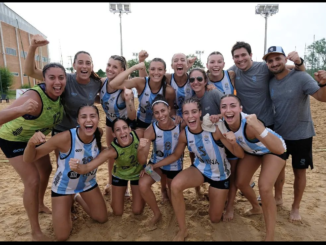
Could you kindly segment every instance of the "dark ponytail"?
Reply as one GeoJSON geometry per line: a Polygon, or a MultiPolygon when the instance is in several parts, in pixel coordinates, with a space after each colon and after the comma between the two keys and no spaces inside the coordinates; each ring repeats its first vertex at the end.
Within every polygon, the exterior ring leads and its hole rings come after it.
{"type": "Polygon", "coordinates": [[[101,139],[101,134],[99,129],[97,126],[95,133],[96,142],[99,149],[99,151],[100,153],[102,148],[101,139]]]}

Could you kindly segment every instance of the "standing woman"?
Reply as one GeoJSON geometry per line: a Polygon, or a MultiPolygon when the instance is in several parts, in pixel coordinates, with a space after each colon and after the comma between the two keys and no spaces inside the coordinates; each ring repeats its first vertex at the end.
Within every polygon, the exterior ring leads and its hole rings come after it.
{"type": "Polygon", "coordinates": [[[177,146],[172,154],[159,162],[153,165],[153,169],[170,164],[178,160],[183,154],[186,145],[190,152],[194,152],[196,156],[194,164],[179,173],[173,180],[171,184],[171,191],[172,203],[179,227],[179,231],[173,241],[184,241],[188,233],[187,230],[185,215],[185,205],[183,193],[184,190],[193,187],[198,186],[206,182],[210,183],[209,190],[209,215],[211,222],[219,222],[221,219],[228,193],[230,172],[230,165],[226,157],[225,146],[236,156],[240,158],[244,157],[244,152],[236,142],[232,132],[222,135],[217,126],[212,125],[209,132],[202,129],[201,113],[202,114],[200,102],[194,98],[184,100],[183,107],[183,119],[187,125],[184,130],[181,131],[177,146]]]}
{"type": "Polygon", "coordinates": [[[116,118],[113,122],[112,129],[115,137],[108,148],[102,151],[98,157],[86,164],[78,164],[78,161],[73,160],[69,162],[70,168],[80,174],[84,174],[94,170],[108,159],[114,160],[113,172],[111,177],[112,179],[112,198],[111,206],[115,215],[122,216],[124,209],[124,197],[127,187],[128,181],[130,181],[131,189],[133,198],[132,199],[132,212],[137,215],[142,213],[144,208],[145,203],[141,196],[138,184],[140,173],[143,168],[143,165],[138,163],[137,156],[137,151],[139,143],[139,139],[137,133],[131,130],[126,119],[120,118],[116,118]]]}
{"type": "MultiPolygon", "coordinates": [[[[93,70],[93,62],[89,53],[84,51],[79,51],[74,55],[73,68],[77,71],[73,74],[67,74],[67,85],[62,96],[64,104],[65,113],[63,119],[54,129],[52,133],[52,136],[60,132],[74,128],[78,125],[77,120],[77,112],[80,107],[85,104],[94,104],[97,95],[100,91],[102,82],[100,78],[93,70]]],[[[40,35],[36,34],[32,38],[25,64],[24,71],[25,74],[41,81],[42,77],[42,74],[40,69],[36,67],[35,60],[34,60],[36,48],[49,44],[49,42],[40,35]]],[[[56,156],[58,156],[58,152],[56,152],[56,156]]]]}
{"type": "Polygon", "coordinates": [[[32,240],[35,241],[49,240],[49,238],[42,233],[38,219],[38,213],[41,212],[52,213],[43,203],[44,196],[52,169],[49,154],[44,155],[41,159],[30,162],[23,161],[23,154],[29,140],[36,131],[41,131],[45,136],[49,133],[55,125],[61,121],[63,116],[63,106],[61,103],[60,96],[64,91],[66,84],[66,73],[64,68],[61,64],[53,63],[46,64],[42,71],[44,82],[39,84],[28,90],[21,96],[5,109],[0,111],[0,146],[3,152],[9,160],[10,163],[22,179],[24,186],[23,202],[30,222],[32,234],[32,240]]]}
{"type": "Polygon", "coordinates": [[[55,236],[58,241],[64,241],[68,239],[72,229],[71,208],[73,200],[73,196],[78,192],[86,204],[84,208],[87,214],[94,220],[104,224],[108,219],[106,205],[103,197],[96,181],[96,173],[97,169],[87,172],[82,175],[75,173],[69,166],[69,162],[72,160],[82,164],[86,164],[98,156],[102,149],[101,142],[101,133],[98,127],[99,119],[99,113],[97,107],[93,105],[86,105],[79,108],[77,112],[78,117],[77,119],[78,127],[65,131],[52,137],[46,143],[44,134],[41,132],[36,132],[28,143],[24,153],[24,161],[30,163],[47,155],[54,150],[59,150],[58,167],[53,179],[51,196],[52,198],[52,209],[53,207],[52,217],[55,236]],[[36,146],[41,144],[37,149],[36,146]]]}
{"type": "Polygon", "coordinates": [[[242,112],[242,107],[239,98],[234,95],[224,95],[221,100],[221,113],[224,119],[225,124],[228,130],[234,132],[238,144],[242,147],[245,152],[245,156],[238,161],[236,173],[236,185],[252,205],[252,209],[246,211],[245,215],[251,215],[263,213],[266,227],[266,232],[265,241],[269,241],[274,240],[275,227],[276,221],[276,205],[273,193],[273,187],[281,171],[285,165],[286,153],[286,146],[284,141],[281,136],[265,126],[254,114],[249,115],[242,112]],[[261,166],[258,182],[259,189],[262,205],[262,212],[254,191],[250,185],[250,181],[253,175],[260,166],[261,166]]]}
{"type": "MultiPolygon", "coordinates": [[[[141,139],[138,152],[138,162],[142,164],[147,164],[147,157],[149,153],[151,142],[153,142],[153,149],[151,157],[148,164],[155,164],[168,156],[173,152],[177,145],[179,136],[181,129],[181,124],[175,124],[175,121],[170,116],[170,108],[164,97],[161,95],[157,95],[152,104],[153,114],[156,120],[144,131],[144,139],[141,139]]],[[[139,181],[139,185],[142,197],[152,210],[154,215],[149,224],[151,226],[155,225],[160,220],[162,215],[157,204],[156,199],[151,187],[155,182],[151,176],[144,174],[139,181]]],[[[171,184],[172,180],[178,173],[182,171],[183,165],[183,155],[170,165],[164,166],[155,170],[161,177],[164,176],[167,178],[168,192],[168,197],[171,198],[171,184]]]]}
{"type": "MultiPolygon", "coordinates": [[[[136,112],[134,104],[134,97],[131,89],[112,89],[111,82],[117,75],[126,70],[127,64],[126,59],[122,56],[114,55],[109,58],[106,69],[106,73],[107,77],[101,79],[104,83],[101,89],[100,96],[100,102],[106,115],[106,142],[108,147],[114,139],[112,127],[113,121],[117,118],[123,118],[127,119],[128,123],[133,127],[132,123],[136,118],[136,112]]],[[[112,170],[114,162],[113,159],[108,159],[108,181],[103,194],[109,194],[111,190],[112,180],[111,178],[112,174],[112,170]]],[[[129,193],[127,188],[127,195],[129,193]]]]}
{"type": "Polygon", "coordinates": [[[175,97],[175,92],[173,88],[169,85],[167,85],[165,76],[166,70],[166,66],[165,61],[159,58],[155,58],[150,62],[149,69],[149,76],[145,77],[135,77],[131,79],[126,79],[133,71],[138,70],[146,69],[144,62],[137,64],[116,76],[111,82],[112,88],[117,89],[132,88],[136,88],[137,90],[139,102],[139,106],[137,110],[137,118],[136,129],[140,138],[142,138],[145,130],[151,123],[154,120],[151,105],[153,101],[157,94],[162,94],[166,98],[171,109],[171,115],[175,115],[174,109],[172,109],[175,97]]]}

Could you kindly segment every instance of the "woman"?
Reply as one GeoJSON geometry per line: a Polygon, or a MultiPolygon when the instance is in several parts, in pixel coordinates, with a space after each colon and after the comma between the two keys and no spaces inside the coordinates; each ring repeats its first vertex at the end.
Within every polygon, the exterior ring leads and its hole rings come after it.
{"type": "Polygon", "coordinates": [[[109,158],[110,159],[114,160],[113,172],[111,177],[112,179],[112,201],[111,206],[115,215],[122,216],[124,209],[124,195],[127,188],[128,181],[130,181],[131,189],[133,198],[132,199],[132,212],[135,214],[142,214],[145,203],[141,196],[138,184],[140,173],[143,168],[143,165],[138,163],[137,156],[137,150],[139,143],[139,139],[137,133],[131,130],[126,120],[122,118],[116,118],[113,122],[112,129],[113,127],[113,134],[115,137],[110,146],[106,149],[102,151],[98,157],[86,164],[78,164],[78,162],[73,160],[69,162],[70,168],[78,173],[83,174],[87,173],[95,169],[109,158]]]}
{"type": "Polygon", "coordinates": [[[279,174],[285,165],[286,153],[286,146],[284,141],[281,136],[265,126],[262,122],[258,120],[255,114],[248,115],[242,112],[242,107],[239,98],[234,95],[224,95],[221,100],[221,113],[224,119],[225,124],[229,131],[233,132],[239,145],[244,149],[245,155],[243,159],[239,159],[237,167],[236,180],[236,185],[252,205],[251,209],[245,212],[246,215],[250,215],[263,213],[266,226],[266,235],[265,240],[269,241],[274,239],[274,235],[276,220],[276,206],[273,194],[273,187],[277,179],[279,174]],[[255,192],[250,186],[250,181],[254,173],[261,165],[261,169],[258,181],[259,189],[262,205],[262,210],[256,198],[255,192]]]}
{"type": "Polygon", "coordinates": [[[130,89],[134,87],[137,89],[138,96],[139,102],[139,106],[137,110],[137,118],[136,129],[140,138],[143,138],[144,130],[150,125],[153,120],[153,113],[151,108],[151,104],[153,100],[157,94],[162,94],[167,100],[172,110],[171,115],[175,115],[173,107],[173,103],[175,98],[175,94],[174,89],[170,86],[166,84],[166,76],[165,78],[166,66],[165,61],[159,58],[155,58],[150,62],[149,69],[149,77],[135,77],[131,79],[126,79],[133,71],[145,69],[145,65],[144,62],[137,64],[116,76],[111,82],[112,88],[117,89],[121,89],[126,88],[130,89]]]}
{"type": "Polygon", "coordinates": [[[86,213],[94,220],[103,223],[108,220],[106,204],[96,181],[96,173],[97,169],[87,172],[82,175],[78,174],[71,169],[68,164],[71,160],[79,163],[86,164],[98,156],[102,149],[101,142],[101,133],[98,127],[99,119],[99,113],[97,107],[93,105],[86,105],[79,108],[77,112],[78,117],[77,119],[78,127],[63,132],[52,137],[46,143],[44,134],[41,132],[36,132],[33,137],[29,140],[24,153],[24,161],[29,163],[41,158],[54,150],[59,150],[58,167],[53,179],[51,196],[52,198],[52,209],[53,207],[52,217],[55,237],[59,241],[64,241],[68,239],[72,229],[71,208],[75,194],[79,193],[86,204],[84,208],[86,213]],[[41,144],[37,149],[36,146],[41,144]]]}
{"type": "MultiPolygon", "coordinates": [[[[101,103],[103,109],[106,114],[106,142],[109,147],[114,137],[113,135],[112,124],[115,118],[119,117],[127,119],[128,123],[132,126],[134,125],[130,124],[136,119],[136,111],[134,105],[134,97],[131,89],[112,89],[111,82],[117,75],[126,70],[127,64],[126,59],[122,56],[112,55],[107,63],[106,72],[107,77],[102,79],[104,83],[101,89],[100,95],[101,103]]],[[[109,194],[111,190],[111,186],[112,182],[111,178],[114,161],[110,158],[108,161],[108,181],[103,194],[109,194]]],[[[127,187],[126,195],[129,195],[128,189],[127,187]]]]}
{"type": "MultiPolygon", "coordinates": [[[[181,129],[181,124],[175,124],[175,121],[170,116],[170,107],[162,95],[157,95],[153,101],[152,106],[153,114],[156,120],[144,131],[144,140],[141,139],[138,152],[138,162],[142,164],[147,164],[147,159],[150,149],[151,142],[153,142],[153,149],[149,164],[155,164],[170,155],[176,147],[181,129]]],[[[139,181],[139,185],[142,197],[152,210],[154,215],[149,224],[151,226],[155,225],[160,220],[162,216],[157,204],[156,199],[151,187],[156,182],[150,176],[142,173],[139,181]]],[[[171,185],[172,179],[183,169],[183,154],[181,157],[171,164],[155,170],[161,177],[164,176],[167,178],[168,192],[168,197],[171,197],[171,185]]]]}
{"type": "Polygon", "coordinates": [[[225,146],[237,157],[242,158],[244,153],[240,146],[236,142],[232,132],[223,136],[216,125],[211,128],[213,132],[203,131],[201,120],[201,114],[202,114],[200,102],[194,98],[184,100],[183,107],[183,119],[187,125],[184,130],[181,131],[177,146],[172,154],[159,162],[153,165],[153,169],[170,164],[181,157],[187,145],[190,152],[194,152],[196,156],[194,164],[188,168],[180,172],[173,180],[171,184],[171,191],[172,203],[179,227],[179,231],[173,241],[184,241],[187,235],[187,230],[185,218],[185,204],[183,195],[183,191],[188,188],[198,186],[206,182],[210,183],[209,190],[209,217],[212,222],[218,222],[221,220],[225,202],[227,198],[229,186],[230,166],[225,154],[225,146]]]}
{"type": "Polygon", "coordinates": [[[32,237],[33,241],[49,240],[49,238],[42,233],[37,216],[39,212],[52,213],[45,205],[43,201],[48,182],[52,169],[50,158],[48,154],[39,159],[32,162],[25,162],[23,159],[23,154],[29,140],[36,131],[40,131],[46,136],[56,124],[60,122],[63,116],[63,106],[61,103],[60,96],[64,91],[66,84],[66,73],[64,67],[60,64],[54,63],[50,63],[44,66],[42,74],[45,83],[41,83],[28,90],[21,96],[5,109],[0,111],[0,125],[2,125],[0,129],[0,147],[8,159],[11,164],[22,179],[24,186],[23,202],[28,216],[31,227],[32,237]]]}

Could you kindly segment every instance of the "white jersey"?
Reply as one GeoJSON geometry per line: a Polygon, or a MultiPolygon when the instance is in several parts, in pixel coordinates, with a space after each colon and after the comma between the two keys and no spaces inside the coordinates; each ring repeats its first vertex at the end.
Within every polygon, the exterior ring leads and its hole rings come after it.
{"type": "Polygon", "coordinates": [[[227,70],[223,70],[223,78],[219,81],[213,82],[208,79],[208,84],[214,84],[216,88],[220,90],[223,94],[234,94],[234,88],[231,81],[229,74],[227,70]]]}
{"type": "Polygon", "coordinates": [[[65,154],[60,152],[58,160],[58,167],[53,179],[52,187],[52,191],[59,194],[72,194],[76,193],[83,192],[93,187],[97,184],[96,180],[96,176],[97,168],[86,174],[81,175],[71,170],[69,164],[69,160],[72,158],[80,159],[79,160],[81,164],[86,164],[91,161],[99,154],[99,150],[96,142],[95,135],[92,142],[88,144],[84,144],[79,138],[78,133],[78,127],[69,130],[71,137],[71,148],[68,154],[65,154]]]}
{"type": "Polygon", "coordinates": [[[171,74],[171,78],[170,85],[174,88],[176,96],[175,99],[174,104],[175,108],[177,111],[177,115],[181,117],[182,117],[182,107],[183,101],[194,96],[195,94],[195,93],[192,89],[189,82],[189,80],[187,77],[187,82],[182,86],[180,87],[176,82],[174,78],[174,74],[175,73],[171,74]]]}
{"type": "MultiPolygon", "coordinates": [[[[248,116],[249,115],[242,112],[241,113],[241,123],[239,128],[238,131],[234,132],[237,142],[243,149],[246,152],[255,155],[263,155],[269,153],[271,153],[269,149],[261,142],[257,139],[248,139],[246,134],[245,131],[247,125],[246,120],[246,116],[248,116]]],[[[277,136],[282,142],[284,149],[286,149],[286,145],[282,137],[278,134],[269,128],[265,128],[269,131],[268,132],[273,134],[277,136]]]]}
{"type": "Polygon", "coordinates": [[[203,131],[197,134],[192,134],[189,130],[187,125],[185,129],[187,141],[187,145],[189,152],[193,152],[196,157],[194,162],[194,166],[204,175],[208,178],[215,181],[222,181],[228,179],[231,173],[231,165],[226,157],[225,148],[223,144],[219,141],[217,142],[215,141],[211,132],[203,131]]]}
{"type": "Polygon", "coordinates": [[[127,110],[125,101],[122,98],[122,94],[123,90],[117,90],[111,93],[107,92],[107,87],[108,79],[106,79],[101,89],[100,94],[100,102],[104,111],[106,114],[106,116],[110,122],[112,122],[118,117],[127,119],[128,115],[127,114],[127,110]]]}
{"type": "Polygon", "coordinates": [[[139,105],[137,111],[137,118],[141,121],[149,124],[155,120],[153,116],[153,113],[151,105],[156,96],[159,94],[163,95],[163,85],[157,93],[153,93],[150,88],[149,83],[149,77],[145,77],[145,86],[143,90],[139,96],[138,94],[139,105]]]}
{"type": "MultiPolygon", "coordinates": [[[[150,162],[154,163],[154,164],[167,157],[173,153],[177,145],[179,137],[180,131],[180,124],[176,125],[173,129],[169,130],[163,130],[158,127],[158,122],[153,122],[152,124],[155,134],[155,139],[151,142],[153,142],[153,148],[151,157],[150,162]]],[[[177,171],[182,170],[183,166],[183,156],[181,156],[178,160],[168,165],[167,165],[160,168],[168,171],[177,171]]]]}

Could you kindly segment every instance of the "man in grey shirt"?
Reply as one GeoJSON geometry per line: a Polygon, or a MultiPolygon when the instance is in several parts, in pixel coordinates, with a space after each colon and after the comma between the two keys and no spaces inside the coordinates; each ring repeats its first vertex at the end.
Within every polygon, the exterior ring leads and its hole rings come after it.
{"type": "Polygon", "coordinates": [[[314,74],[315,80],[306,72],[291,70],[286,67],[287,58],[282,48],[278,46],[271,46],[263,58],[266,61],[269,71],[273,73],[275,77],[270,80],[269,87],[272,103],[275,108],[274,121],[274,131],[281,135],[285,141],[287,146],[287,158],[292,154],[292,164],[294,175],[294,200],[292,204],[292,208],[290,214],[290,221],[300,221],[301,217],[299,211],[300,204],[306,184],[306,170],[309,166],[313,170],[312,151],[312,138],[315,134],[310,108],[310,95],[319,101],[326,102],[326,71],[319,71],[314,74]]]}

